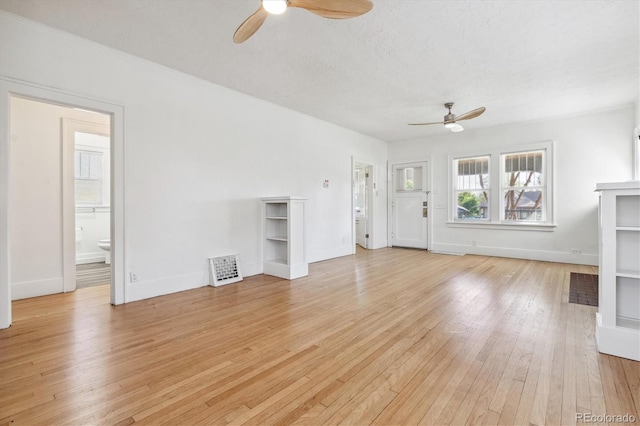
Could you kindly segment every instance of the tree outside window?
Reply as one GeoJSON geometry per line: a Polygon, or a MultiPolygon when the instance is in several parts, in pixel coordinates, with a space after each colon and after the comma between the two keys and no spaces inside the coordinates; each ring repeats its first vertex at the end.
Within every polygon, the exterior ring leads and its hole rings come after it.
{"type": "Polygon", "coordinates": [[[456,203],[455,208],[457,220],[489,220],[489,195],[490,189],[489,180],[489,156],[482,156],[481,157],[454,159],[454,165],[455,199],[456,203]]]}
{"type": "Polygon", "coordinates": [[[546,221],[545,215],[544,196],[545,189],[544,168],[544,151],[534,151],[504,154],[502,155],[503,171],[502,187],[503,197],[503,221],[546,221]]]}

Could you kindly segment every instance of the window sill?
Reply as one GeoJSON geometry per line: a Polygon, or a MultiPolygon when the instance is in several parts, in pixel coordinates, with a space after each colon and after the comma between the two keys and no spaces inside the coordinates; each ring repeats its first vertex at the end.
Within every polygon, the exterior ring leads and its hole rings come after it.
{"type": "Polygon", "coordinates": [[[447,222],[447,227],[458,228],[492,229],[505,230],[537,231],[548,232],[554,232],[557,225],[553,224],[522,223],[512,223],[478,222],[472,222],[451,221],[447,222]]]}

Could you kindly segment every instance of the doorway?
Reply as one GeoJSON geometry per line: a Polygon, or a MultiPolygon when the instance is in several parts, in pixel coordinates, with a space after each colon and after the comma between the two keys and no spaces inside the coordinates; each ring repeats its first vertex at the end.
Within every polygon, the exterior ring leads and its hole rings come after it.
{"type": "Polygon", "coordinates": [[[74,194],[74,201],[67,200],[62,210],[66,212],[65,221],[75,219],[75,223],[69,223],[67,227],[74,227],[75,232],[74,260],[75,271],[70,264],[68,280],[70,284],[75,283],[75,289],[110,283],[111,268],[110,255],[111,232],[110,209],[110,150],[111,143],[109,117],[102,114],[93,113],[96,117],[87,116],[92,122],[68,118],[63,118],[63,184],[69,194],[74,194]],[[73,205],[75,212],[69,212],[73,205]],[[106,120],[108,124],[102,124],[106,120]]]}
{"type": "Polygon", "coordinates": [[[0,329],[11,325],[11,303],[13,299],[74,290],[76,281],[68,278],[75,272],[75,188],[74,175],[75,149],[67,150],[62,142],[63,118],[70,118],[82,122],[92,122],[96,112],[107,119],[103,125],[109,129],[110,159],[108,166],[111,172],[109,204],[111,255],[110,304],[125,303],[125,290],[123,244],[124,237],[123,150],[123,107],[25,83],[2,78],[0,86],[0,329]],[[45,125],[38,121],[16,123],[15,119],[21,115],[15,109],[17,104],[38,109],[56,109],[67,112],[55,120],[58,129],[52,143],[41,143],[51,139],[45,125]],[[35,141],[40,139],[40,143],[24,144],[27,136],[35,141]],[[17,187],[16,181],[29,187],[29,192],[17,187]],[[67,170],[71,180],[63,178],[63,170],[67,170]],[[57,165],[51,168],[45,159],[57,165]]]}
{"type": "Polygon", "coordinates": [[[418,162],[414,163],[394,164],[391,169],[392,179],[391,190],[392,194],[391,209],[391,219],[390,236],[391,246],[424,249],[428,249],[428,227],[429,219],[427,167],[427,162],[418,162]]]}
{"type": "Polygon", "coordinates": [[[357,246],[367,249],[374,249],[374,195],[375,191],[374,170],[374,165],[366,161],[352,158],[352,193],[353,233],[353,253],[356,253],[357,246]]]}
{"type": "MultiPolygon", "coordinates": [[[[109,210],[110,188],[110,115],[14,96],[10,100],[11,155],[10,190],[9,200],[12,215],[9,222],[10,236],[9,246],[12,256],[10,260],[12,300],[16,300],[76,290],[76,267],[88,253],[96,261],[104,262],[107,252],[98,246],[98,239],[109,241],[111,230],[109,210]]],[[[109,284],[109,276],[103,284],[109,284]]]]}

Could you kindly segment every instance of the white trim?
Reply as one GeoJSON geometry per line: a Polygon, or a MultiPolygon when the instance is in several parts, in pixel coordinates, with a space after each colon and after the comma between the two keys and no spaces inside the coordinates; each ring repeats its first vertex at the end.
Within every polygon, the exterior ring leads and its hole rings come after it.
{"type": "Polygon", "coordinates": [[[493,175],[492,177],[493,162],[491,153],[483,153],[485,154],[459,156],[451,154],[448,155],[448,186],[447,197],[448,201],[447,214],[447,223],[465,224],[469,223],[478,224],[481,222],[490,225],[494,209],[493,207],[495,197],[492,185],[493,175]],[[468,220],[458,219],[457,216],[458,205],[457,200],[457,195],[460,190],[457,187],[456,179],[454,179],[454,173],[457,178],[458,172],[454,171],[453,162],[457,160],[466,160],[487,157],[488,161],[489,186],[485,189],[489,194],[488,207],[489,219],[478,219],[471,222],[468,220]]]}
{"type": "Polygon", "coordinates": [[[102,253],[98,252],[84,253],[76,255],[76,262],[75,260],[76,265],[105,262],[106,256],[106,252],[102,250],[102,253]]]}
{"type": "Polygon", "coordinates": [[[556,216],[554,199],[555,179],[555,165],[554,158],[555,144],[551,140],[511,146],[507,148],[501,147],[494,147],[480,151],[468,151],[460,153],[452,153],[448,155],[448,198],[447,225],[451,227],[464,227],[490,229],[507,229],[553,231],[556,226],[554,221],[556,216]],[[503,204],[502,198],[503,186],[501,181],[503,168],[502,156],[508,154],[544,150],[545,191],[543,195],[546,199],[545,222],[517,222],[513,223],[502,220],[503,204]],[[489,156],[489,190],[490,194],[489,207],[489,220],[474,221],[456,220],[456,210],[457,203],[453,195],[456,189],[453,177],[453,161],[457,159],[473,158],[489,156]]]}
{"type": "Polygon", "coordinates": [[[612,326],[603,325],[602,315],[599,311],[596,315],[596,329],[595,334],[597,346],[599,352],[630,359],[640,361],[640,334],[637,329],[624,327],[612,326]]]}
{"type": "Polygon", "coordinates": [[[63,290],[64,284],[62,276],[54,278],[15,283],[11,284],[12,300],[18,300],[26,298],[37,297],[57,293],[61,293],[63,290]]]}
{"type": "Polygon", "coordinates": [[[345,256],[354,254],[353,251],[355,245],[353,243],[349,245],[342,245],[342,246],[325,249],[310,251],[308,253],[308,262],[311,263],[319,262],[331,259],[345,256]]]}
{"type": "Polygon", "coordinates": [[[556,224],[538,224],[534,222],[527,223],[523,222],[515,223],[496,223],[484,221],[482,222],[467,222],[459,221],[455,222],[449,221],[446,226],[454,228],[456,227],[463,228],[490,229],[503,230],[539,231],[553,232],[557,226],[556,224]]]}
{"type": "Polygon", "coordinates": [[[568,252],[541,250],[533,250],[504,247],[474,246],[458,244],[440,243],[435,243],[431,252],[441,252],[480,255],[510,258],[525,259],[561,263],[588,265],[598,266],[598,254],[575,254],[568,252]]]}
{"type": "Polygon", "coordinates": [[[425,157],[421,157],[417,159],[395,160],[392,162],[387,162],[387,247],[393,247],[393,240],[392,236],[393,226],[393,213],[392,202],[394,201],[393,174],[394,167],[398,165],[419,164],[426,163],[425,178],[426,176],[426,187],[424,190],[428,194],[426,195],[428,209],[427,228],[427,250],[431,249],[433,245],[433,212],[435,209],[433,202],[433,172],[432,155],[425,157]]]}
{"type": "Polygon", "coordinates": [[[633,155],[632,163],[633,167],[633,180],[640,180],[640,124],[633,130],[633,141],[632,145],[633,149],[632,155],[633,155]]]}
{"type": "Polygon", "coordinates": [[[10,108],[9,87],[7,81],[0,79],[0,329],[7,328],[11,325],[11,294],[10,283],[9,246],[9,211],[8,206],[10,166],[10,132],[9,128],[10,118],[10,108]]]}
{"type": "Polygon", "coordinates": [[[124,212],[124,107],[111,103],[65,92],[33,83],[21,81],[5,77],[0,77],[0,328],[8,328],[11,323],[11,297],[9,261],[9,217],[10,211],[8,203],[9,198],[10,136],[10,96],[24,97],[50,103],[92,110],[111,115],[111,136],[112,140],[111,159],[111,221],[112,225],[111,236],[112,245],[111,249],[112,259],[111,304],[121,304],[127,301],[125,283],[125,235],[124,212]]]}
{"type": "Polygon", "coordinates": [[[164,295],[182,291],[195,289],[209,285],[208,269],[203,271],[195,273],[185,274],[148,281],[131,283],[127,283],[127,290],[128,302],[136,301],[164,295]]]}

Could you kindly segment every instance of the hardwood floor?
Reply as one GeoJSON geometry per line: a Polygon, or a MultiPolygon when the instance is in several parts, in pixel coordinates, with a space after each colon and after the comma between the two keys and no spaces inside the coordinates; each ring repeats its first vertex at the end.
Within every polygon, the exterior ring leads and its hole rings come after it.
{"type": "Polygon", "coordinates": [[[576,424],[576,413],[640,416],[640,363],[597,353],[594,336],[595,307],[567,303],[570,272],[597,273],[594,267],[475,256],[445,256],[416,250],[382,249],[310,265],[310,276],[290,282],[267,276],[250,277],[239,283],[217,288],[208,287],[114,307],[108,304],[108,287],[92,287],[69,293],[14,302],[14,325],[0,332],[0,425],[163,424],[298,424],[406,425],[423,424],[576,424]]]}

